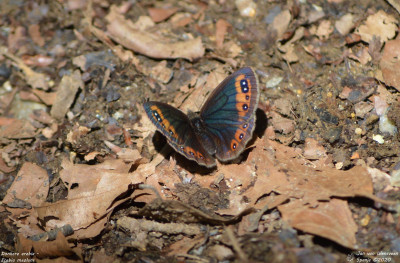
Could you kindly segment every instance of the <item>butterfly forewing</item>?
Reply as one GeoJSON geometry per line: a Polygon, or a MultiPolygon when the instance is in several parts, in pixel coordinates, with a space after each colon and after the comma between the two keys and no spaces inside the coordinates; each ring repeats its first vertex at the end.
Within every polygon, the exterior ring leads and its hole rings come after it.
{"type": "Polygon", "coordinates": [[[258,81],[254,72],[251,68],[245,67],[235,72],[224,80],[212,93],[201,109],[200,116],[215,142],[217,146],[217,151],[216,155],[218,159],[225,161],[233,159],[239,155],[243,150],[246,144],[251,137],[254,128],[255,116],[255,112],[258,105],[259,95],[258,81]]]}
{"type": "Polygon", "coordinates": [[[215,166],[215,159],[207,153],[194,132],[189,119],[183,112],[165,103],[148,101],[143,104],[144,108],[148,116],[158,129],[167,139],[170,145],[177,151],[189,159],[194,160],[200,164],[209,167],[215,166]]]}
{"type": "Polygon", "coordinates": [[[259,95],[258,81],[254,72],[251,68],[245,67],[237,71],[225,79],[211,94],[203,106],[199,115],[191,119],[179,110],[167,104],[158,102],[148,102],[144,103],[144,108],[148,116],[162,134],[166,136],[170,145],[177,151],[189,159],[194,160],[201,165],[212,167],[216,165],[213,153],[220,160],[225,161],[234,159],[241,153],[252,136],[255,125],[255,112],[258,105],[259,95]]]}

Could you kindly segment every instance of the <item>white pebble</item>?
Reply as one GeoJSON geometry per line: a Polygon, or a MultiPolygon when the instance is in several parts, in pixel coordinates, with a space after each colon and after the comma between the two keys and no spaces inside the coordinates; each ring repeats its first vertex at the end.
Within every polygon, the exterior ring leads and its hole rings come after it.
{"type": "Polygon", "coordinates": [[[241,16],[248,17],[254,17],[256,13],[256,9],[257,7],[255,3],[251,0],[236,0],[235,3],[239,11],[241,16]]]}
{"type": "Polygon", "coordinates": [[[379,144],[383,144],[385,142],[382,135],[378,135],[380,134],[376,135],[374,133],[373,138],[373,140],[379,143],[379,144]]]}

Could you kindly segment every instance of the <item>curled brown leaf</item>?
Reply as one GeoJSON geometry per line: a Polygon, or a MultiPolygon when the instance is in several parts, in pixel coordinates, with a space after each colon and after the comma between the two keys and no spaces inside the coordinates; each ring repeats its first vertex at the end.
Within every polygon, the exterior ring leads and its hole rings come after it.
{"type": "Polygon", "coordinates": [[[111,12],[107,15],[106,19],[108,22],[107,30],[109,35],[113,40],[134,51],[153,58],[165,59],[168,58],[184,58],[192,61],[203,56],[205,51],[200,37],[184,41],[178,41],[164,38],[158,35],[137,29],[132,22],[126,19],[120,14],[119,14],[115,8],[111,8],[111,12]]]}

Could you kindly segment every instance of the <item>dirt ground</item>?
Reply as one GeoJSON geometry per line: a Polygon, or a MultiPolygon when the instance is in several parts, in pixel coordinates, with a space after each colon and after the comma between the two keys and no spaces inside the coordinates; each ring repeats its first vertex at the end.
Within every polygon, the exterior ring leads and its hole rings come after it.
{"type": "MultiPolygon", "coordinates": [[[[0,247],[2,262],[400,262],[400,143],[398,130],[400,126],[400,4],[397,0],[325,1],[223,0],[117,1],[95,0],[24,1],[4,0],[0,3],[0,247]],[[250,141],[238,158],[228,162],[218,162],[216,167],[206,168],[176,152],[147,116],[142,104],[147,100],[167,103],[187,113],[198,112],[210,94],[224,79],[237,70],[249,66],[257,74],[259,98],[255,128],[250,141]]],[[[178,137],[184,136],[183,131],[176,130],[178,137]]]]}

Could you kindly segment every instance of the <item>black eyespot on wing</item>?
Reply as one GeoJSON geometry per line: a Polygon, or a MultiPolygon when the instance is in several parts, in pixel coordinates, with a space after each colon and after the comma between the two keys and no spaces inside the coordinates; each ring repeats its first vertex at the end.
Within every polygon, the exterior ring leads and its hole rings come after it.
{"type": "Polygon", "coordinates": [[[240,81],[240,83],[241,89],[243,93],[247,93],[249,90],[248,83],[246,79],[244,79],[240,81]]]}

